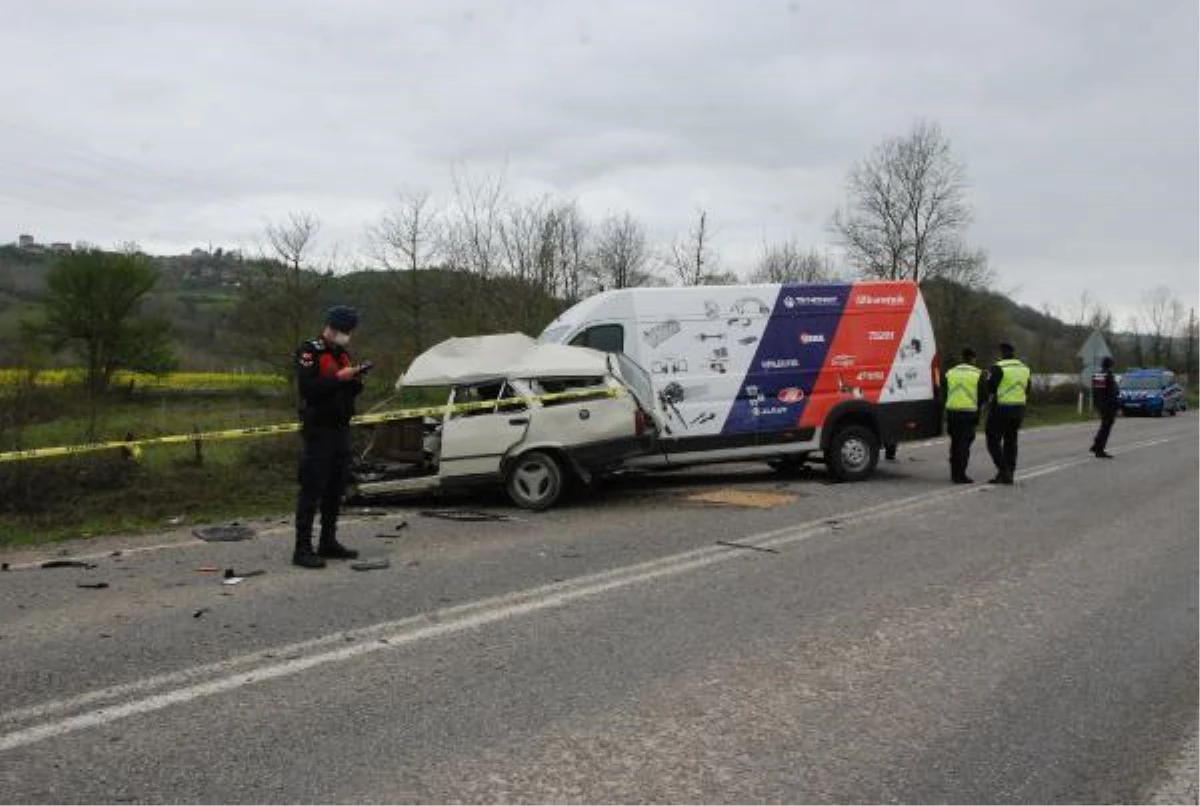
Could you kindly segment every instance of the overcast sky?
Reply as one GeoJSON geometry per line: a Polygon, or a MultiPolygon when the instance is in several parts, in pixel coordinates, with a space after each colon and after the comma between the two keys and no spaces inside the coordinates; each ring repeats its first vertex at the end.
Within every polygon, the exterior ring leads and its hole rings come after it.
{"type": "Polygon", "coordinates": [[[452,169],[475,177],[504,173],[509,192],[519,197],[548,193],[577,201],[591,218],[628,209],[662,246],[687,229],[700,206],[708,210],[723,267],[746,274],[764,239],[795,238],[820,249],[835,247],[828,220],[844,198],[846,171],[883,139],[906,133],[918,118],[939,122],[969,172],[975,220],[967,238],[990,253],[1001,288],[1025,303],[1070,309],[1086,288],[1124,319],[1150,287],[1166,284],[1189,306],[1198,298],[1200,24],[1196,0],[861,2],[834,0],[423,2],[7,1],[0,10],[0,243],[27,232],[44,241],[138,242],[150,252],[178,253],[199,245],[250,246],[269,219],[308,209],[324,221],[323,239],[349,253],[362,249],[362,230],[406,188],[449,196],[452,169]]]}

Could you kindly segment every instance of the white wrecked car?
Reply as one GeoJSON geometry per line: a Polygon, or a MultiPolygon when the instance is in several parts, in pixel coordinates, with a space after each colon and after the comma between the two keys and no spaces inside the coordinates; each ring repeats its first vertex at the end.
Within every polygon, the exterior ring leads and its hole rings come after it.
{"type": "Polygon", "coordinates": [[[624,460],[653,451],[657,432],[650,411],[650,383],[648,375],[627,357],[580,347],[542,344],[520,333],[448,339],[418,356],[396,384],[397,388],[449,387],[450,394],[439,416],[398,420],[374,427],[370,444],[355,467],[347,494],[353,498],[421,492],[454,486],[503,483],[513,502],[524,508],[543,511],[557,503],[572,481],[589,482],[594,476],[619,467],[624,460]]]}

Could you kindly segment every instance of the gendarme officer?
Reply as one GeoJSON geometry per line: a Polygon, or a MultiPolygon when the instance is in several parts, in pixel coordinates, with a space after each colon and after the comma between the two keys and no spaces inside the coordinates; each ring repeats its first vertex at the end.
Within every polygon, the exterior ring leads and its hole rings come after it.
{"type": "Polygon", "coordinates": [[[300,468],[300,486],[295,517],[296,537],[293,564],[307,568],[323,568],[327,559],[354,559],[359,553],[337,542],[337,523],[340,504],[350,465],[350,421],[354,413],[355,399],[362,389],[361,375],[370,365],[354,365],[346,348],[359,319],[356,309],[337,305],[328,311],[320,337],[302,344],[296,352],[295,367],[299,395],[303,455],[300,468]],[[321,516],[319,543],[314,553],[312,540],[313,524],[318,506],[321,516]]]}

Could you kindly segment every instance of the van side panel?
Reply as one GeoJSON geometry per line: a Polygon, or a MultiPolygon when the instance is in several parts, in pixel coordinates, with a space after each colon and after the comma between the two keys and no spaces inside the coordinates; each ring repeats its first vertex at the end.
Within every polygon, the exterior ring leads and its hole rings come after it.
{"type": "Polygon", "coordinates": [[[738,369],[743,375],[744,380],[722,428],[723,435],[748,432],[763,433],[794,430],[805,423],[805,414],[838,329],[850,290],[848,285],[782,286],[752,359],[738,369]]]}
{"type": "Polygon", "coordinates": [[[930,391],[929,370],[925,354],[932,350],[919,325],[912,322],[917,297],[916,290],[911,284],[897,283],[856,284],[850,287],[849,298],[812,396],[812,400],[801,420],[802,425],[819,428],[823,425],[830,410],[839,402],[849,399],[861,399],[873,404],[891,400],[908,399],[906,388],[910,385],[923,388],[927,397],[930,391]],[[917,370],[912,361],[925,362],[925,371],[917,370]]]}

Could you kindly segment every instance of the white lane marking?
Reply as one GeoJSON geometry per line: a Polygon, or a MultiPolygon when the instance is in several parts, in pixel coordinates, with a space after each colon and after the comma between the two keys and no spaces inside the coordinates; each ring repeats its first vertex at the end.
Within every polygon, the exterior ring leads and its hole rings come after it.
{"type": "MultiPolygon", "coordinates": [[[[580,600],[663,577],[677,575],[746,556],[737,550],[711,546],[624,567],[354,630],[97,691],[0,715],[0,722],[20,722],[74,710],[80,707],[184,683],[178,688],[21,729],[0,735],[0,752],[247,686],[291,675],[315,667],[476,628],[550,608],[561,607],[580,600]],[[301,655],[275,663],[274,655],[301,655]],[[266,661],[272,662],[241,672],[242,667],[266,661]],[[343,644],[336,649],[325,649],[334,642],[343,644]],[[346,647],[347,637],[356,642],[346,647]]],[[[796,544],[818,535],[832,533],[835,522],[843,525],[894,516],[898,512],[981,491],[983,487],[966,487],[919,494],[744,538],[741,542],[773,548],[796,544]]],[[[1090,458],[1039,466],[1019,475],[1024,480],[1098,460],[1090,458]]],[[[1122,446],[1121,453],[1173,441],[1168,437],[1122,446]]]]}

